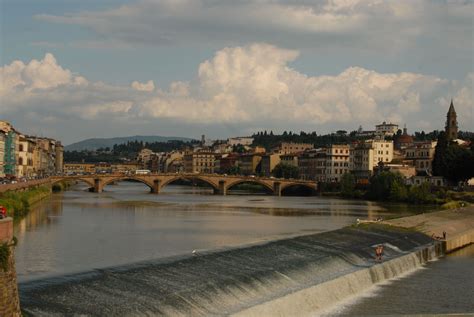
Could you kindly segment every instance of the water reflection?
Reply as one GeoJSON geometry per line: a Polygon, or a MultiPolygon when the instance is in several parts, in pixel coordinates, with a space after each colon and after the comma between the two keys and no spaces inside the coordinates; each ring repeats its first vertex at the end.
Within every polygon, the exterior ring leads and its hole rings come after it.
{"type": "Polygon", "coordinates": [[[53,275],[58,275],[97,268],[190,253],[194,249],[213,249],[285,237],[291,235],[332,230],[354,223],[356,218],[390,217],[398,213],[392,211],[397,206],[386,207],[372,202],[344,200],[321,197],[289,197],[238,195],[223,196],[215,195],[208,188],[177,186],[167,186],[160,195],[152,195],[144,184],[122,182],[117,185],[107,186],[104,193],[89,193],[86,185],[78,184],[66,192],[57,194],[35,206],[35,210],[17,224],[15,230],[20,243],[16,250],[17,274],[21,281],[53,275]]]}

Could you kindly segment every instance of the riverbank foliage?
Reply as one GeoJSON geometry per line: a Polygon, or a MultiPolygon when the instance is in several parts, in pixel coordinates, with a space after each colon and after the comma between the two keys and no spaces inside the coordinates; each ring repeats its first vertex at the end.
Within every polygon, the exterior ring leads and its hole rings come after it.
{"type": "Polygon", "coordinates": [[[5,272],[7,271],[9,267],[8,267],[10,255],[10,248],[7,243],[3,243],[1,244],[0,245],[0,269],[1,269],[5,272]]]}
{"type": "Polygon", "coordinates": [[[360,198],[379,201],[384,201],[399,202],[415,204],[432,204],[443,205],[443,208],[452,208],[449,206],[461,206],[462,202],[465,206],[472,199],[474,202],[474,193],[459,193],[447,190],[443,188],[432,187],[429,183],[426,182],[419,185],[406,185],[404,178],[401,174],[385,171],[371,177],[369,184],[363,188],[356,183],[355,177],[351,174],[346,174],[342,176],[340,186],[340,195],[346,198],[360,198]]]}
{"type": "Polygon", "coordinates": [[[48,186],[41,186],[24,191],[10,191],[0,194],[0,205],[4,206],[7,210],[8,215],[15,219],[19,219],[27,214],[31,205],[36,202],[50,195],[51,191],[48,186]]]}
{"type": "Polygon", "coordinates": [[[285,163],[278,163],[273,170],[272,174],[277,178],[294,179],[300,178],[299,177],[299,172],[298,167],[285,163]]]}
{"type": "Polygon", "coordinates": [[[465,182],[474,176],[474,142],[471,141],[470,147],[461,146],[454,142],[448,140],[444,132],[440,132],[435,150],[435,153],[433,161],[433,173],[438,176],[442,176],[453,184],[457,184],[460,182],[465,182]]]}

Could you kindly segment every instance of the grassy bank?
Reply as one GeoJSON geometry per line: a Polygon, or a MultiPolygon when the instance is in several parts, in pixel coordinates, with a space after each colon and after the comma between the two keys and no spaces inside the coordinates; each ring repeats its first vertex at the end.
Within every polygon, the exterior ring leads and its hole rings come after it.
{"type": "Polygon", "coordinates": [[[15,219],[19,219],[27,214],[29,210],[31,205],[50,195],[52,190],[47,186],[40,186],[35,188],[24,191],[11,191],[4,193],[0,195],[0,205],[1,205],[7,208],[8,215],[15,219]]]}

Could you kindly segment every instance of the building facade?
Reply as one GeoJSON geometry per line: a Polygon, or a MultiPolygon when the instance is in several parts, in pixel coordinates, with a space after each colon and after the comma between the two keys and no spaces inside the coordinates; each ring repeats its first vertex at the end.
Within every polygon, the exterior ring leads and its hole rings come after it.
{"type": "Polygon", "coordinates": [[[267,155],[262,155],[261,164],[261,170],[262,174],[266,177],[270,177],[272,174],[273,170],[280,162],[280,155],[278,154],[265,154],[267,155]]]}
{"type": "Polygon", "coordinates": [[[414,142],[413,146],[406,149],[406,160],[411,162],[415,169],[418,175],[432,175],[432,164],[434,157],[437,141],[421,141],[419,142],[414,142]]]}
{"type": "Polygon", "coordinates": [[[326,181],[326,149],[314,149],[305,152],[300,155],[298,159],[298,166],[300,178],[305,180],[322,181],[326,181]]]}
{"type": "Polygon", "coordinates": [[[227,141],[227,145],[232,146],[238,145],[249,146],[252,144],[254,139],[251,137],[236,137],[232,138],[229,138],[227,141]]]}
{"type": "Polygon", "coordinates": [[[332,145],[326,148],[326,156],[325,160],[326,162],[326,167],[324,181],[329,182],[340,182],[342,175],[350,172],[350,149],[349,145],[332,145]]]}
{"type": "Polygon", "coordinates": [[[210,174],[215,173],[215,165],[216,161],[215,154],[211,152],[195,152],[191,153],[186,153],[184,156],[184,171],[187,173],[206,173],[210,174]]]}
{"type": "Polygon", "coordinates": [[[273,149],[274,154],[275,153],[282,154],[288,154],[300,152],[303,152],[314,148],[313,144],[303,143],[283,142],[273,149]]]}
{"type": "Polygon", "coordinates": [[[386,123],[385,121],[381,124],[376,125],[376,133],[377,135],[388,136],[392,136],[396,134],[398,130],[398,125],[396,124],[390,123],[386,123]]]}
{"type": "Polygon", "coordinates": [[[260,154],[244,154],[239,157],[238,161],[238,165],[240,169],[240,173],[243,175],[255,175],[260,164],[262,159],[262,155],[260,154]]]}
{"type": "Polygon", "coordinates": [[[350,168],[353,174],[359,179],[369,179],[373,174],[374,168],[381,164],[387,164],[393,161],[393,141],[377,140],[368,140],[359,142],[352,145],[350,153],[350,168]]]}

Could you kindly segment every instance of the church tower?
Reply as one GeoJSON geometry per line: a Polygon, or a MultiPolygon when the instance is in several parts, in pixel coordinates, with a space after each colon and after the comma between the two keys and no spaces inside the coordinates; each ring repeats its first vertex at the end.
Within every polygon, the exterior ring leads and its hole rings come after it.
{"type": "Polygon", "coordinates": [[[447,114],[447,119],[445,129],[446,135],[448,140],[453,140],[458,138],[458,134],[457,117],[456,112],[453,105],[453,101],[451,99],[451,103],[447,114]]]}

